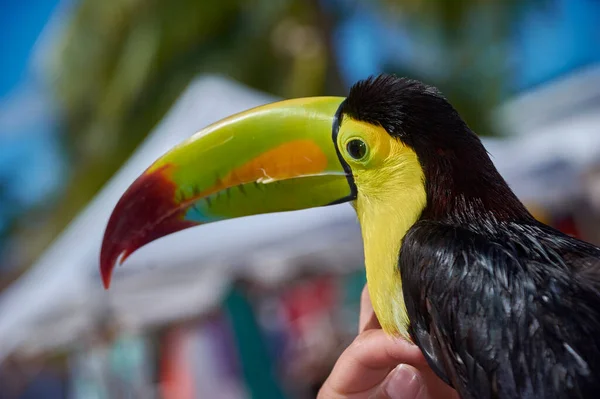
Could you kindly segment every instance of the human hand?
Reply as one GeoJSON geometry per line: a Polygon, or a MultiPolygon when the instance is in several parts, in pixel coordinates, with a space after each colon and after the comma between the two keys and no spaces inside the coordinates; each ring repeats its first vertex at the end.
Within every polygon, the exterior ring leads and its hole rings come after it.
{"type": "Polygon", "coordinates": [[[359,335],[338,359],[330,375],[321,388],[317,399],[459,399],[457,393],[438,378],[428,365],[419,348],[411,343],[401,339],[390,338],[381,329],[373,310],[366,285],[361,296],[361,306],[359,322],[359,335]]]}

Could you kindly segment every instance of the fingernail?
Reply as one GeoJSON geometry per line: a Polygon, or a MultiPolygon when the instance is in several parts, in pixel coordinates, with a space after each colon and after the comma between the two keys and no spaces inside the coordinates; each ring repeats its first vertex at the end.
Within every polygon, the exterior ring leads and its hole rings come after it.
{"type": "Polygon", "coordinates": [[[386,385],[385,389],[388,396],[393,399],[416,399],[420,392],[422,386],[420,378],[418,374],[414,368],[405,364],[401,364],[394,369],[386,385]]]}

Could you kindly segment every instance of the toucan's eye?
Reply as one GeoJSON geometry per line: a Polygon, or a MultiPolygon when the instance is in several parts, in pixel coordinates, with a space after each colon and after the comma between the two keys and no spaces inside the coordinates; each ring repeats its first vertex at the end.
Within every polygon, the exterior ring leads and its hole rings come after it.
{"type": "Polygon", "coordinates": [[[353,159],[357,160],[361,160],[366,156],[367,152],[367,146],[365,142],[359,139],[352,139],[347,143],[346,148],[348,153],[353,159]]]}

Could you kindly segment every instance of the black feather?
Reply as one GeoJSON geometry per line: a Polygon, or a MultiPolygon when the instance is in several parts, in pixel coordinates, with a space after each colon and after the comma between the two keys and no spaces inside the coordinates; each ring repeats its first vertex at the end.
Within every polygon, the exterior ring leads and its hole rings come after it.
{"type": "Polygon", "coordinates": [[[410,331],[417,344],[428,349],[424,352],[432,367],[444,370],[442,377],[450,381],[464,398],[595,398],[600,390],[600,299],[600,284],[598,277],[600,249],[562,234],[538,223],[525,224],[512,222],[495,223],[493,231],[474,226],[466,227],[421,219],[409,232],[402,243],[399,261],[407,309],[411,323],[410,331]]]}
{"type": "Polygon", "coordinates": [[[387,75],[380,76],[356,83],[352,88],[343,106],[343,113],[353,118],[382,126],[389,133],[414,149],[425,172],[428,200],[424,215],[433,219],[463,217],[461,210],[468,211],[472,216],[484,211],[493,211],[497,220],[531,219],[530,215],[512,192],[494,166],[478,136],[470,130],[458,113],[437,89],[414,80],[387,75]]]}
{"type": "Polygon", "coordinates": [[[384,75],[357,83],[351,90],[342,110],[343,115],[380,125],[392,135],[414,149],[424,170],[427,205],[418,221],[407,233],[401,246],[399,264],[412,336],[437,374],[456,388],[462,398],[596,398],[600,391],[600,308],[600,249],[590,244],[574,239],[536,221],[514,194],[495,168],[477,135],[469,129],[456,111],[437,89],[417,81],[384,75]]]}

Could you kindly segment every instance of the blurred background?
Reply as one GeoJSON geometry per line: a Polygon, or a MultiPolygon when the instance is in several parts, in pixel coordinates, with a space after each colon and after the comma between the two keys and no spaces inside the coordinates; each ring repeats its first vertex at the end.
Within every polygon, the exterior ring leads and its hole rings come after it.
{"type": "Polygon", "coordinates": [[[573,235],[600,245],[600,0],[401,0],[203,0],[0,0],[0,369],[0,398],[313,398],[338,355],[356,334],[359,298],[364,282],[361,234],[349,205],[236,220],[189,230],[161,239],[139,251],[117,272],[110,292],[102,290],[98,269],[99,245],[109,214],[126,187],[162,152],[213,121],[250,107],[283,98],[322,95],[344,95],[355,81],[384,71],[409,76],[439,86],[483,140],[499,170],[537,218],[573,235]]]}

